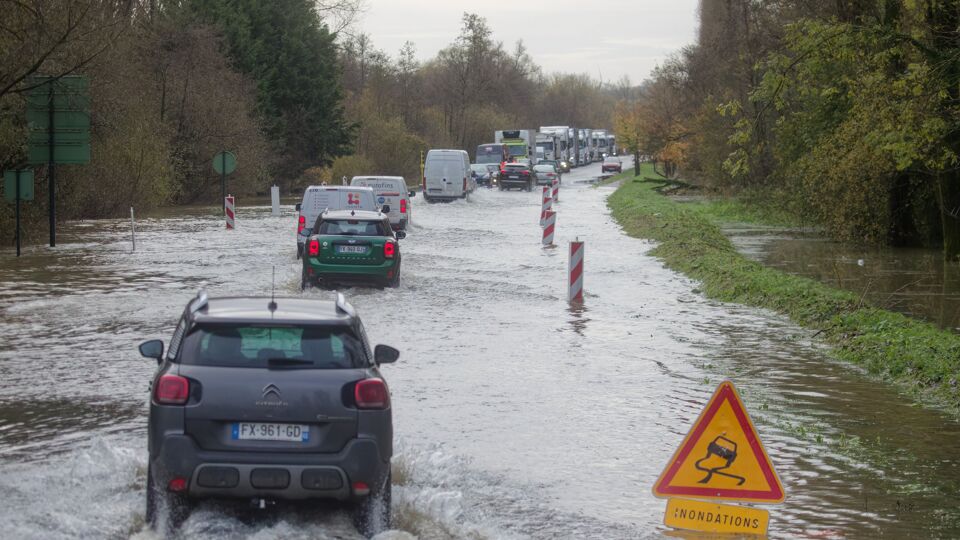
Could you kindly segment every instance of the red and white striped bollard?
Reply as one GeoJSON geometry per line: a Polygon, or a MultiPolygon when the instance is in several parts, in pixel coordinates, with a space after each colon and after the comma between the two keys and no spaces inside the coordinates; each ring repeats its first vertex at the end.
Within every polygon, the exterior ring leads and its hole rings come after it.
{"type": "Polygon", "coordinates": [[[540,226],[543,227],[545,222],[546,212],[547,211],[552,209],[552,202],[550,188],[549,186],[544,186],[543,191],[542,206],[540,218],[540,226]]]}
{"type": "Polygon", "coordinates": [[[584,299],[583,294],[584,241],[577,240],[570,242],[568,269],[568,301],[571,303],[582,304],[584,299]]]}
{"type": "Polygon", "coordinates": [[[233,195],[229,195],[225,197],[225,206],[226,228],[229,230],[235,229],[235,199],[233,195]]]}
{"type": "Polygon", "coordinates": [[[553,190],[552,195],[552,202],[559,202],[559,192],[560,182],[558,178],[554,178],[552,185],[553,190]]]}
{"type": "Polygon", "coordinates": [[[556,222],[556,212],[552,210],[546,210],[545,215],[542,237],[542,244],[545,246],[552,246],[554,242],[554,238],[556,222]]]}

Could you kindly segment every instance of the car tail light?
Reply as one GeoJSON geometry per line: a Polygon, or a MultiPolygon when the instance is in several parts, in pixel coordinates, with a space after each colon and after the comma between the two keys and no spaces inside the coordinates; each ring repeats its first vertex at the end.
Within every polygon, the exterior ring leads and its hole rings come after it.
{"type": "Polygon", "coordinates": [[[396,250],[396,245],[393,241],[388,241],[384,243],[383,249],[383,253],[385,258],[390,259],[394,258],[396,250]]]}
{"type": "Polygon", "coordinates": [[[308,247],[308,255],[315,256],[319,255],[319,250],[320,248],[318,240],[310,240],[308,247]]]}
{"type": "Polygon", "coordinates": [[[299,215],[298,222],[298,234],[302,232],[302,231],[305,227],[305,216],[301,215],[299,215]]]}
{"type": "Polygon", "coordinates": [[[362,409],[386,409],[389,405],[389,393],[386,384],[382,379],[376,378],[372,378],[359,381],[355,386],[355,400],[357,408],[362,409]]]}
{"type": "Polygon", "coordinates": [[[189,383],[186,378],[177,375],[165,374],[156,381],[154,389],[154,398],[157,403],[167,405],[182,405],[187,402],[189,395],[189,383]]]}
{"type": "Polygon", "coordinates": [[[188,482],[186,478],[182,477],[175,477],[169,481],[168,486],[168,490],[172,492],[177,492],[177,493],[186,491],[188,486],[188,482]]]}
{"type": "Polygon", "coordinates": [[[370,489],[368,485],[365,482],[357,481],[353,483],[352,487],[355,495],[362,496],[369,495],[370,489]]]}
{"type": "Polygon", "coordinates": [[[400,213],[405,214],[407,211],[407,200],[405,199],[401,199],[400,204],[400,213]]]}

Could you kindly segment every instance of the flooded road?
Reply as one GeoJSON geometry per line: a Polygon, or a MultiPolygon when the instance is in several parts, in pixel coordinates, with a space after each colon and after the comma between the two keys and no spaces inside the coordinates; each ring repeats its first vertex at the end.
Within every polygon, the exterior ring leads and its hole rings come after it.
{"type": "MultiPolygon", "coordinates": [[[[406,538],[402,530],[424,538],[569,538],[626,539],[663,536],[663,502],[651,496],[651,486],[720,380],[731,377],[738,385],[788,494],[786,504],[771,508],[771,536],[786,538],[950,538],[960,536],[960,424],[942,414],[919,408],[887,386],[831,360],[807,332],[770,313],[709,301],[696,292],[697,286],[645,254],[653,244],[624,236],[607,212],[605,200],[612,187],[592,188],[583,182],[600,172],[597,164],[565,175],[557,221],[558,250],[540,247],[539,194],[480,190],[467,201],[432,206],[414,198],[413,226],[405,240],[402,285],[398,290],[349,289],[345,294],[359,308],[372,342],[393,344],[403,351],[399,363],[384,368],[392,389],[397,450],[394,462],[394,532],[383,537],[406,538]],[[586,241],[584,310],[571,310],[565,300],[566,242],[578,236],[586,241]]],[[[56,252],[34,247],[18,260],[3,250],[0,260],[0,487],[6,495],[0,518],[10,538],[155,538],[143,525],[146,443],[147,386],[155,365],[137,354],[137,343],[152,338],[168,340],[181,309],[201,286],[213,294],[270,294],[272,267],[277,267],[277,295],[300,295],[293,207],[274,219],[266,207],[240,207],[235,231],[225,231],[217,210],[195,209],[140,222],[136,253],[130,253],[128,222],[121,220],[68,224],[56,252]]],[[[333,509],[296,510],[285,508],[252,517],[220,505],[204,503],[185,524],[185,538],[356,538],[346,513],[333,509]]],[[[330,292],[309,290],[306,295],[329,298],[330,292]]]]}

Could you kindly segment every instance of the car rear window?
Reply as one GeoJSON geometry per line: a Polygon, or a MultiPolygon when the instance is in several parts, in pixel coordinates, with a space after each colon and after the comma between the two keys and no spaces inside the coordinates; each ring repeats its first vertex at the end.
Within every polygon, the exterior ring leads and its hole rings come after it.
{"type": "Polygon", "coordinates": [[[369,365],[361,342],[348,328],[334,328],[262,325],[208,325],[195,328],[184,340],[179,363],[191,365],[254,368],[276,367],[306,369],[343,369],[363,367],[369,365]]]}
{"type": "Polygon", "coordinates": [[[378,221],[360,220],[345,220],[323,220],[319,222],[318,234],[337,235],[364,236],[384,236],[385,232],[382,227],[382,223],[378,221]]]}

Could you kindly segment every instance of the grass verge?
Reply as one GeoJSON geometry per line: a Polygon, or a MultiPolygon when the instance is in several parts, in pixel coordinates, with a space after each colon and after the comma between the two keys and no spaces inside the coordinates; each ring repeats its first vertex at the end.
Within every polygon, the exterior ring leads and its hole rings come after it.
{"type": "Polygon", "coordinates": [[[812,329],[832,346],[836,357],[862,366],[878,377],[898,384],[924,403],[949,410],[953,414],[960,414],[960,336],[937,328],[931,324],[867,305],[856,294],[829,287],[816,281],[783,273],[747,259],[739,253],[706,214],[670,200],[656,192],[657,182],[645,180],[646,175],[634,178],[632,170],[616,177],[624,183],[608,199],[612,214],[631,236],[655,240],[659,245],[650,253],[661,259],[669,267],[701,282],[706,295],[720,300],[770,309],[786,315],[797,324],[812,329]]]}

